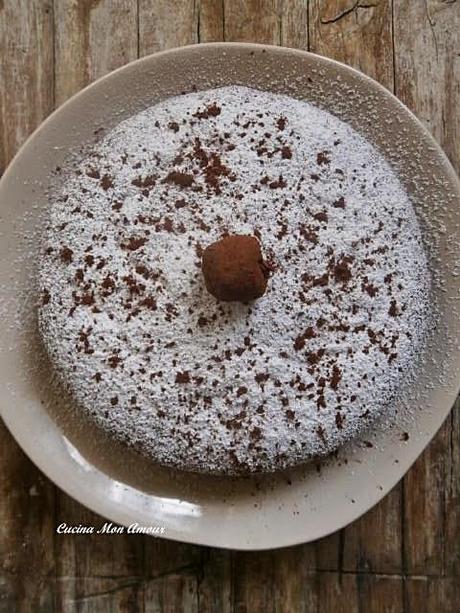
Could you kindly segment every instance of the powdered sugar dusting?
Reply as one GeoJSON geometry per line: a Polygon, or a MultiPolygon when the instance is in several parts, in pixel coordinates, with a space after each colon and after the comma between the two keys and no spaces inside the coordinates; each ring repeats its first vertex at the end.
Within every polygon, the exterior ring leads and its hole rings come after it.
{"type": "Polygon", "coordinates": [[[291,98],[234,86],[172,98],[122,122],[68,171],[58,193],[54,194],[40,274],[41,291],[40,326],[47,349],[64,382],[83,409],[103,427],[163,464],[204,472],[236,473],[278,470],[332,451],[389,408],[406,372],[423,343],[427,317],[429,277],[418,224],[409,199],[384,157],[347,125],[325,111],[291,98]],[[227,232],[257,235],[267,256],[276,266],[265,296],[251,305],[218,303],[204,288],[200,267],[201,249],[227,232]]]}

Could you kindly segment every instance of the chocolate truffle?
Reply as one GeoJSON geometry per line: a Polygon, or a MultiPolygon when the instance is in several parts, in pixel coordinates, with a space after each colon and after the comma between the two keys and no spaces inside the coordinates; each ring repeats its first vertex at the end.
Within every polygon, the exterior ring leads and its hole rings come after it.
{"type": "Polygon", "coordinates": [[[268,274],[269,270],[263,259],[260,243],[254,236],[234,235],[228,235],[206,247],[202,257],[202,269],[207,290],[218,299],[224,301],[231,301],[248,302],[262,296],[266,292],[268,274]]]}

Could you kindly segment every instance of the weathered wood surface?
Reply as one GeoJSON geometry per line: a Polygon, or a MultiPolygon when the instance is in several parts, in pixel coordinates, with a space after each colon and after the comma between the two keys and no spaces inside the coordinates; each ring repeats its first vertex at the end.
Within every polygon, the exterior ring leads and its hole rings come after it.
{"type": "MultiPolygon", "coordinates": [[[[57,612],[157,611],[172,612],[365,612],[457,613],[460,607],[460,417],[455,409],[437,436],[406,477],[379,505],[346,529],[316,543],[265,553],[236,553],[126,535],[55,536],[55,527],[60,521],[99,525],[102,520],[60,492],[27,460],[6,431],[0,425],[0,612],[30,611],[57,612]]],[[[219,40],[263,42],[303,48],[347,62],[370,75],[395,92],[418,115],[443,146],[458,171],[460,163],[460,86],[459,61],[460,3],[450,0],[231,0],[0,0],[0,172],[29,133],[59,104],[90,81],[141,55],[184,44],[219,40]]]]}

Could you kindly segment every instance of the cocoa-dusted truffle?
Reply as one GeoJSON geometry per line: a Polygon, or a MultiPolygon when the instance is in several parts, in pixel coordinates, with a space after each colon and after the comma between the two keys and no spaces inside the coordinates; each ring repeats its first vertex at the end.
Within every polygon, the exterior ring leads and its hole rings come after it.
{"type": "Polygon", "coordinates": [[[261,297],[266,292],[268,274],[269,270],[263,259],[260,243],[254,236],[234,235],[228,235],[208,246],[205,250],[202,257],[202,269],[207,290],[218,299],[224,301],[234,301],[247,302],[261,297]]]}

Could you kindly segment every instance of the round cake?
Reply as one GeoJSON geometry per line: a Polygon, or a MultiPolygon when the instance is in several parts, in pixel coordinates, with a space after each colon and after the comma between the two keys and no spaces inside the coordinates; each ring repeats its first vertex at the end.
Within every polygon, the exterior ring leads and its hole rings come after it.
{"type": "Polygon", "coordinates": [[[367,428],[374,418],[389,411],[414,360],[423,345],[428,309],[429,275],[418,223],[410,199],[383,155],[350,126],[324,110],[290,97],[233,86],[172,97],[122,122],[61,171],[59,187],[54,190],[39,269],[40,300],[39,325],[45,346],[60,380],[74,398],[79,411],[109,433],[159,463],[183,470],[222,474],[278,471],[329,453],[367,428]]]}

